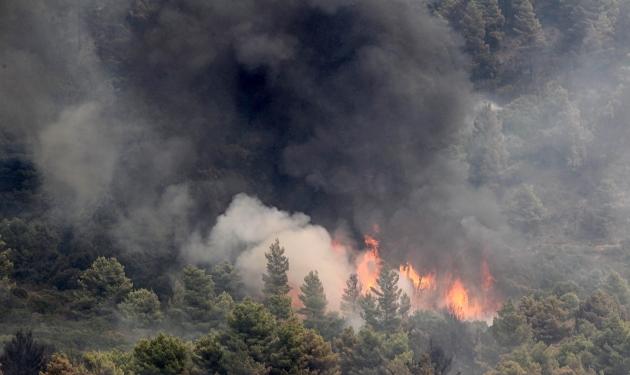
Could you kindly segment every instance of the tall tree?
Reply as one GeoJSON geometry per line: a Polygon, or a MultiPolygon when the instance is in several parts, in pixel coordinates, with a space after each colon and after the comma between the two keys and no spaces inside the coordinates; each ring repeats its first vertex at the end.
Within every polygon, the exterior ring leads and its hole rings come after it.
{"type": "Polygon", "coordinates": [[[308,328],[321,329],[324,322],[326,310],[327,302],[323,286],[319,278],[317,271],[311,271],[305,276],[303,285],[301,287],[301,294],[298,296],[304,306],[298,311],[304,318],[304,326],[308,328]]]}
{"type": "Polygon", "coordinates": [[[384,331],[389,332],[394,332],[399,328],[401,319],[399,311],[399,303],[402,292],[398,286],[399,274],[389,267],[383,267],[380,272],[377,282],[378,288],[372,288],[372,291],[376,296],[378,302],[379,322],[379,328],[384,331]]]}
{"type": "Polygon", "coordinates": [[[346,317],[358,316],[360,312],[360,306],[359,304],[361,296],[361,286],[357,274],[351,274],[346,282],[346,286],[343,293],[341,305],[341,310],[346,317]]]}
{"type": "Polygon", "coordinates": [[[467,148],[468,159],[470,166],[469,178],[470,182],[477,186],[485,184],[496,184],[498,179],[507,167],[508,155],[505,143],[505,139],[502,129],[502,124],[497,115],[496,111],[488,104],[480,112],[474,122],[473,132],[467,148]]]}
{"type": "Polygon", "coordinates": [[[513,0],[512,3],[513,16],[512,25],[512,30],[518,37],[522,44],[529,45],[535,45],[542,42],[544,38],[543,36],[542,27],[537,17],[532,4],[530,0],[513,0]]]}
{"type": "Polygon", "coordinates": [[[215,290],[217,294],[224,292],[229,293],[232,298],[236,300],[241,300],[243,297],[243,285],[238,270],[233,265],[226,261],[227,262],[222,262],[214,266],[212,270],[211,275],[215,285],[215,290]]]}
{"type": "Polygon", "coordinates": [[[486,41],[492,51],[498,50],[504,38],[504,33],[503,29],[505,24],[505,18],[499,5],[498,0],[480,0],[480,5],[482,9],[486,32],[486,41]]]}
{"type": "Polygon", "coordinates": [[[401,318],[405,319],[407,318],[412,306],[411,305],[411,300],[407,293],[402,293],[399,304],[399,313],[401,317],[401,318]]]}
{"type": "Polygon", "coordinates": [[[379,314],[378,307],[376,299],[372,293],[367,293],[360,298],[359,302],[361,309],[360,317],[364,320],[366,325],[371,328],[374,329],[378,328],[379,324],[379,314]]]}
{"type": "Polygon", "coordinates": [[[287,295],[291,288],[288,283],[288,278],[287,274],[289,267],[289,260],[284,254],[285,250],[281,247],[278,238],[270,246],[269,250],[265,255],[267,261],[266,268],[266,272],[263,276],[263,291],[265,298],[265,304],[274,315],[281,319],[287,319],[291,314],[291,298],[287,295]]]}
{"type": "Polygon", "coordinates": [[[200,268],[192,266],[188,266],[183,269],[182,280],[184,291],[183,299],[186,305],[193,308],[203,309],[207,309],[211,301],[215,294],[214,287],[214,283],[211,275],[207,274],[206,271],[200,268]]]}

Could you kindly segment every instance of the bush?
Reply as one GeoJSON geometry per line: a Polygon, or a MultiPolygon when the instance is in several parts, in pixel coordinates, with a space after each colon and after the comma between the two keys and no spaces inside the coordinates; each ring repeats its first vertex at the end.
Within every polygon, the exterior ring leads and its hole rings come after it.
{"type": "Polygon", "coordinates": [[[127,319],[135,321],[143,325],[148,325],[156,322],[162,320],[162,314],[160,310],[160,302],[157,295],[152,291],[145,289],[139,289],[129,293],[121,304],[119,304],[119,308],[124,317],[127,319]]]}
{"type": "Polygon", "coordinates": [[[183,373],[191,367],[191,357],[189,347],[179,338],[163,334],[159,334],[158,336],[152,339],[140,340],[133,350],[134,362],[134,370],[137,375],[179,375],[183,373]]]}

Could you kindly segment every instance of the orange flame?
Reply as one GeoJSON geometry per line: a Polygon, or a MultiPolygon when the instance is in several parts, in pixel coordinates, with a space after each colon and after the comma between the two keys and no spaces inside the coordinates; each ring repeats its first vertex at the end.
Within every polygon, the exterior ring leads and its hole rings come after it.
{"type": "Polygon", "coordinates": [[[382,264],[379,254],[379,241],[375,238],[366,234],[363,239],[368,250],[360,255],[357,261],[357,275],[362,287],[362,292],[365,293],[369,292],[371,288],[376,286],[377,281],[382,265],[382,264]]]}
{"type": "Polygon", "coordinates": [[[399,272],[401,276],[409,280],[416,291],[424,290],[429,289],[436,289],[436,283],[435,274],[431,273],[424,275],[419,274],[409,263],[405,263],[399,267],[399,272]]]}
{"type": "MultiPolygon", "coordinates": [[[[496,280],[491,273],[488,263],[484,260],[480,263],[480,287],[472,287],[473,284],[466,284],[462,278],[447,271],[442,273],[432,272],[424,274],[420,272],[407,261],[398,267],[402,288],[412,288],[407,290],[414,310],[448,310],[460,320],[490,320],[500,305],[494,295],[493,287],[496,280]]],[[[372,235],[364,235],[365,251],[359,254],[355,261],[356,271],[363,293],[369,293],[373,287],[377,287],[377,280],[383,265],[380,255],[380,241],[372,235]]]]}
{"type": "Polygon", "coordinates": [[[481,306],[478,301],[469,297],[469,293],[467,289],[459,278],[456,278],[449,288],[446,294],[446,303],[447,307],[454,315],[463,320],[478,319],[484,316],[484,310],[481,306]]]}

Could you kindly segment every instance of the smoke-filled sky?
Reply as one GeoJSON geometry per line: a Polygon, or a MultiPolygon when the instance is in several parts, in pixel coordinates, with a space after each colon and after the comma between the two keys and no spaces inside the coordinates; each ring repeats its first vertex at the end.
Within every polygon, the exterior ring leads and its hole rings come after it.
{"type": "MultiPolygon", "coordinates": [[[[481,258],[487,258],[492,269],[508,246],[519,246],[526,240],[508,228],[504,204],[515,185],[534,184],[543,202],[555,204],[550,223],[563,223],[562,234],[577,231],[567,223],[579,201],[600,203],[595,192],[605,179],[613,179],[622,190],[630,186],[618,177],[628,156],[621,141],[626,135],[628,90],[617,76],[602,79],[587,58],[572,58],[581,68],[566,76],[565,87],[551,85],[511,102],[499,117],[508,134],[504,140],[499,120],[486,113],[488,123],[497,122],[477,148],[485,153],[488,138],[510,152],[491,156],[513,160],[502,176],[505,190],[471,182],[472,166],[465,150],[486,99],[473,88],[462,42],[444,20],[430,13],[422,0],[295,0],[210,0],[51,0],[39,2],[5,0],[0,2],[0,125],[3,142],[32,162],[41,179],[48,215],[54,222],[77,228],[99,228],[121,252],[148,255],[175,252],[181,262],[211,262],[222,258],[255,260],[271,239],[289,233],[286,246],[296,268],[311,265],[305,249],[331,249],[322,243],[339,236],[359,249],[362,235],[378,229],[384,259],[395,265],[408,260],[423,273],[446,268],[476,282],[481,258]],[[240,233],[232,243],[216,240],[219,233],[240,233]],[[542,142],[528,142],[535,133],[542,142]]],[[[331,258],[317,267],[347,267],[331,258]]]]}
{"type": "MultiPolygon", "coordinates": [[[[217,245],[216,237],[244,200],[264,211],[275,212],[270,219],[252,217],[234,224],[247,234],[249,226],[272,226],[276,220],[299,221],[298,229],[327,240],[334,232],[357,241],[378,224],[384,257],[393,264],[408,260],[424,271],[445,267],[466,274],[468,265],[478,269],[480,255],[491,258],[503,250],[501,238],[508,233],[494,193],[469,183],[469,167],[460,147],[469,134],[482,99],[473,90],[460,41],[443,20],[429,14],[425,2],[414,0],[324,0],[290,1],[266,0],[220,1],[118,0],[98,1],[54,0],[40,2],[5,0],[0,3],[0,124],[3,136],[19,145],[41,175],[53,218],[72,224],[106,216],[108,232],[122,250],[152,252],[182,249],[182,257],[197,262],[236,257],[234,250],[217,245]],[[298,212],[293,216],[273,219],[278,212],[298,212]]],[[[276,233],[267,228],[255,240],[256,247],[288,229],[281,225],[276,233]]],[[[289,254],[298,258],[312,243],[300,250],[288,239],[289,254]]]]}

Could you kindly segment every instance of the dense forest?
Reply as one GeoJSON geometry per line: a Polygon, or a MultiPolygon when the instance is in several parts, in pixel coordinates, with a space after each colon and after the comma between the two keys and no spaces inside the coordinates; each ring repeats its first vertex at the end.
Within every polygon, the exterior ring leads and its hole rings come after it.
{"type": "Polygon", "coordinates": [[[0,0],[0,375],[151,375],[202,374],[627,375],[630,371],[630,202],[626,193],[630,187],[630,0],[173,0],[0,0]]]}

